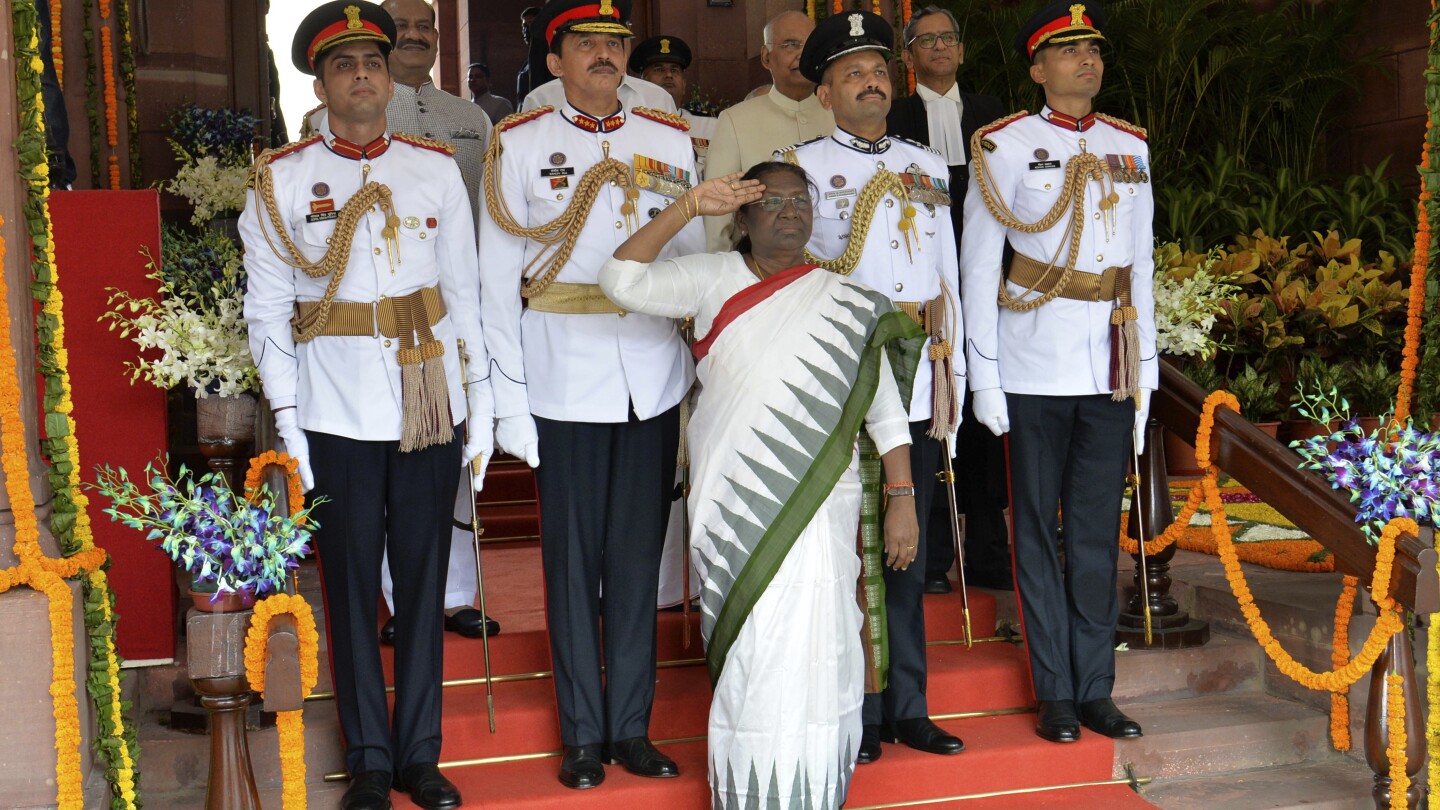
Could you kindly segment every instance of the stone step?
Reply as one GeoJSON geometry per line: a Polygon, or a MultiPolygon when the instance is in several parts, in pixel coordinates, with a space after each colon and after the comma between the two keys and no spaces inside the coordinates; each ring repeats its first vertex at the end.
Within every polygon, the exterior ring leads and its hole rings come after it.
{"type": "Polygon", "coordinates": [[[1295,807],[1310,810],[1354,810],[1374,807],[1371,799],[1372,775],[1364,764],[1348,759],[1276,769],[1269,769],[1167,780],[1152,784],[1143,790],[1143,798],[1164,810],[1210,810],[1221,807],[1231,810],[1290,810],[1295,807]]]}
{"type": "Polygon", "coordinates": [[[1174,650],[1127,650],[1116,654],[1116,679],[1113,695],[1118,702],[1154,701],[1164,699],[1182,699],[1234,692],[1259,692],[1263,687],[1262,668],[1263,652],[1252,639],[1215,632],[1204,647],[1174,650]]]}
{"type": "Polygon", "coordinates": [[[1342,759],[1342,755],[1332,751],[1328,739],[1328,717],[1308,706],[1262,693],[1227,693],[1186,699],[1122,704],[1122,708],[1145,729],[1141,739],[1116,741],[1113,775],[1124,777],[1127,765],[1142,775],[1160,779],[1211,775],[1342,759]]]}

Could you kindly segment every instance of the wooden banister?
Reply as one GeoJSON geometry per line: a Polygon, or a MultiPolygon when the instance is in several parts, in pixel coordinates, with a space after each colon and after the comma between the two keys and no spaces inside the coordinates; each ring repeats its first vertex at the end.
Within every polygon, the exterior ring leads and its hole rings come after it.
{"type": "MultiPolygon", "coordinates": [[[[1218,409],[1212,436],[1212,461],[1335,555],[1337,569],[1359,576],[1367,586],[1375,565],[1377,548],[1370,544],[1355,519],[1355,507],[1318,474],[1297,468],[1297,456],[1228,408],[1218,409]]],[[[1440,579],[1437,575],[1435,550],[1406,535],[1398,545],[1390,592],[1398,602],[1415,613],[1440,612],[1440,579]]],[[[1176,367],[1162,361],[1160,389],[1154,395],[1150,414],[1176,435],[1192,441],[1197,432],[1204,401],[1208,393],[1185,377],[1176,367]]]]}

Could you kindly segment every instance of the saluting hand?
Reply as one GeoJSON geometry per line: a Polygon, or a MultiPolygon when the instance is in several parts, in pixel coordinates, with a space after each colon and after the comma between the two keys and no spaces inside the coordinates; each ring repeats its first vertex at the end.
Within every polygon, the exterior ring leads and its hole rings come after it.
{"type": "Polygon", "coordinates": [[[746,204],[757,201],[763,196],[764,186],[760,180],[742,180],[743,173],[737,172],[708,180],[693,188],[689,193],[698,209],[698,214],[706,216],[718,216],[731,214],[746,204]]]}

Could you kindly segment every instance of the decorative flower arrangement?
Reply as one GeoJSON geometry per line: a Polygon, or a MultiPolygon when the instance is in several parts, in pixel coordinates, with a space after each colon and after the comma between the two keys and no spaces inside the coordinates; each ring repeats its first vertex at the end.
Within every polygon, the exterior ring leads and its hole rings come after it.
{"type": "Polygon", "coordinates": [[[243,297],[246,280],[240,248],[223,235],[208,231],[190,233],[168,228],[164,235],[160,268],[151,257],[149,278],[160,282],[159,298],[136,298],[119,288],[108,288],[110,311],[100,317],[123,337],[132,339],[143,353],[158,349],[160,357],[142,355],[138,362],[128,364],[132,382],[140,378],[166,389],[184,382],[201,398],[214,394],[225,397],[258,390],[258,376],[248,344],[248,329],[243,318],[243,297]]]}
{"type": "Polygon", "coordinates": [[[247,592],[256,596],[283,591],[291,571],[310,553],[312,532],[318,524],[309,515],[319,500],[312,500],[309,506],[287,517],[276,510],[276,497],[264,485],[247,499],[232,492],[218,473],[209,473],[196,480],[183,464],[173,480],[165,470],[166,461],[163,456],[145,467],[147,494],[129,476],[124,468],[98,467],[95,489],[111,500],[112,505],[102,511],[116,521],[142,532],[201,585],[214,583],[217,601],[222,593],[247,592]]]}
{"type": "Polygon", "coordinates": [[[1335,433],[1290,443],[1302,457],[1301,467],[1321,473],[1334,489],[1348,491],[1352,502],[1358,504],[1356,520],[1373,543],[1391,518],[1410,518],[1433,524],[1440,522],[1440,435],[1418,431],[1408,418],[1402,428],[1383,425],[1373,432],[1366,432],[1350,414],[1348,403],[1333,390],[1322,396],[1307,395],[1307,400],[1298,410],[1321,425],[1336,417],[1344,422],[1335,433]]]}
{"type": "Polygon", "coordinates": [[[1226,280],[1228,276],[1218,267],[1224,252],[1217,248],[1205,254],[1188,254],[1181,252],[1178,242],[1159,245],[1155,253],[1156,272],[1153,280],[1157,351],[1176,356],[1197,356],[1200,361],[1209,361],[1221,346],[1212,333],[1223,302],[1240,289],[1226,280]]]}
{"type": "Polygon", "coordinates": [[[245,185],[252,159],[252,145],[259,120],[247,113],[224,109],[210,109],[191,104],[179,108],[170,119],[170,144],[181,164],[175,178],[165,185],[165,190],[185,198],[195,209],[191,221],[199,227],[217,216],[234,214],[243,208],[245,201],[245,185]]]}

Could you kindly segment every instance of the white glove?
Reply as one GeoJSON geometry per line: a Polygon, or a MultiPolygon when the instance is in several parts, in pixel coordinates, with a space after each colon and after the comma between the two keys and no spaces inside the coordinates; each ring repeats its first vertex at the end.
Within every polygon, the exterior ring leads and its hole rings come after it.
{"type": "Polygon", "coordinates": [[[285,444],[285,452],[297,461],[297,472],[301,481],[302,491],[307,492],[314,488],[314,476],[310,465],[308,441],[298,424],[298,410],[292,406],[274,412],[277,434],[285,444]]]}
{"type": "Polygon", "coordinates": [[[494,443],[493,419],[483,416],[469,418],[466,424],[467,438],[462,455],[462,466],[470,471],[472,478],[472,487],[477,493],[482,491],[484,476],[493,457],[494,443]]]}
{"type": "Polygon", "coordinates": [[[1134,426],[1135,453],[1137,456],[1143,454],[1145,450],[1149,405],[1149,401],[1146,390],[1142,389],[1138,394],[1140,398],[1140,404],[1136,411],[1134,426]]]}
{"type": "Polygon", "coordinates": [[[493,438],[500,449],[521,459],[534,469],[540,462],[538,452],[538,433],[532,416],[528,414],[516,415],[497,419],[493,438]]]}
{"type": "Polygon", "coordinates": [[[1010,427],[1006,397],[1002,388],[973,391],[973,409],[976,419],[996,436],[1000,436],[1009,431],[1010,427]]]}
{"type": "Polygon", "coordinates": [[[957,458],[958,448],[958,431],[947,435],[947,440],[950,457],[953,460],[957,458]]]}

